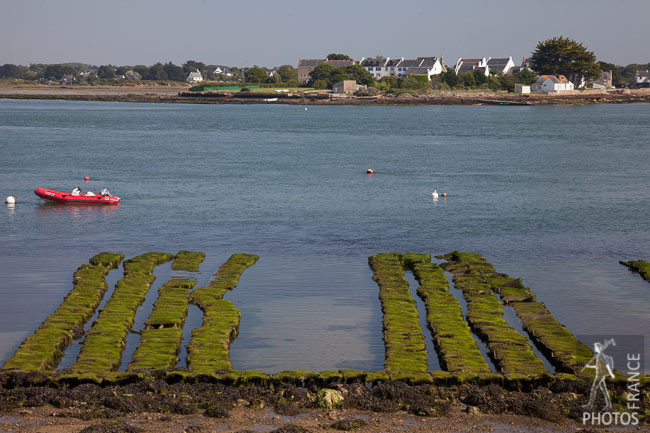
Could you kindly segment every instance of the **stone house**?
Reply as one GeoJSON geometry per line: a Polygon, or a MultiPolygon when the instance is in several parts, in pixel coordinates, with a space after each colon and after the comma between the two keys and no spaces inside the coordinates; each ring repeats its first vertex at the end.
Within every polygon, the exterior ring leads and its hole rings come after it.
{"type": "Polygon", "coordinates": [[[362,86],[357,84],[356,80],[344,80],[333,85],[332,94],[340,94],[353,93],[361,88],[365,88],[367,86],[362,86]]]}
{"type": "Polygon", "coordinates": [[[310,75],[313,70],[319,65],[326,62],[336,67],[340,67],[349,66],[356,64],[356,62],[354,59],[350,60],[340,60],[318,59],[304,59],[300,58],[298,65],[298,82],[301,84],[307,83],[310,79],[310,75]]]}

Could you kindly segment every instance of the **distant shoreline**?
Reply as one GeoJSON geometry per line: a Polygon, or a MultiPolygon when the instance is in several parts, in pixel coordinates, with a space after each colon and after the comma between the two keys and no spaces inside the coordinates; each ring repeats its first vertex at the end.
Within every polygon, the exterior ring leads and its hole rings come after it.
{"type": "Polygon", "coordinates": [[[475,91],[439,91],[424,95],[387,95],[371,97],[330,97],[326,94],[301,95],[297,94],[278,94],[269,89],[269,93],[219,93],[207,95],[189,93],[187,87],[147,86],[113,86],[93,87],[49,86],[9,86],[0,88],[0,99],[24,99],[153,103],[229,104],[306,105],[487,105],[570,105],[608,103],[612,104],[631,103],[650,103],[650,89],[642,89],[610,91],[588,91],[553,95],[539,94],[523,95],[503,92],[475,91]],[[274,101],[265,101],[265,100],[278,98],[274,101]]]}

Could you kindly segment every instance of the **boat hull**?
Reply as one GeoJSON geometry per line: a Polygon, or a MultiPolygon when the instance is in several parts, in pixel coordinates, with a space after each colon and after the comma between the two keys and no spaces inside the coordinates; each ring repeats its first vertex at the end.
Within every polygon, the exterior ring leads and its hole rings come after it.
{"type": "Polygon", "coordinates": [[[121,197],[104,196],[98,195],[92,196],[78,195],[73,195],[68,192],[57,191],[44,188],[36,188],[34,191],[35,195],[43,199],[59,203],[76,204],[103,205],[113,205],[117,204],[121,201],[121,197]]]}

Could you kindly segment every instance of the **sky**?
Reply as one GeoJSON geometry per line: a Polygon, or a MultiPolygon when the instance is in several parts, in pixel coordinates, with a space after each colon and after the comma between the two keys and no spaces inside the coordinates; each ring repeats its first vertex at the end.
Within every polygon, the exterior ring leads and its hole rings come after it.
{"type": "Polygon", "coordinates": [[[157,62],[183,64],[186,60],[240,67],[256,65],[270,67],[286,64],[297,65],[299,58],[321,58],[332,52],[345,53],[357,59],[379,55],[390,57],[445,56],[445,64],[454,64],[458,57],[512,57],[518,65],[523,56],[529,56],[539,41],[562,35],[582,43],[601,60],[621,65],[650,62],[650,46],[647,34],[650,0],[491,0],[390,0],[339,0],[319,1],[301,0],[242,1],[190,0],[113,0],[109,1],[77,0],[0,0],[0,64],[11,63],[17,64],[78,62],[99,65],[151,65],[157,62]]]}

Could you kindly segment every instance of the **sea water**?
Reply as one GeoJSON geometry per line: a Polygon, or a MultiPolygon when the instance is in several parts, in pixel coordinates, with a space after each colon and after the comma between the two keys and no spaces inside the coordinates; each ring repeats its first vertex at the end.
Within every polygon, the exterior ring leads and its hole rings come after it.
{"type": "MultiPolygon", "coordinates": [[[[0,196],[18,195],[17,206],[0,208],[0,364],[52,312],[72,287],[72,275],[78,266],[100,251],[124,252],[128,258],[149,251],[175,252],[185,249],[207,253],[198,278],[203,284],[233,252],[259,253],[260,261],[244,273],[237,288],[225,296],[243,313],[239,335],[230,354],[235,368],[251,368],[274,372],[286,369],[382,369],[384,356],[380,305],[367,258],[379,252],[412,251],[440,254],[455,250],[480,252],[500,271],[522,279],[559,320],[576,334],[643,334],[650,326],[650,284],[619,264],[619,260],[650,259],[650,104],[516,107],[486,106],[348,107],[236,105],[202,105],[0,100],[0,196]],[[97,192],[105,186],[124,199],[118,207],[86,207],[46,204],[32,193],[36,186],[69,191],[76,186],[97,192]],[[448,193],[434,202],[432,190],[448,193]]],[[[191,327],[200,325],[200,317],[193,317],[191,327]]]]}

